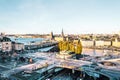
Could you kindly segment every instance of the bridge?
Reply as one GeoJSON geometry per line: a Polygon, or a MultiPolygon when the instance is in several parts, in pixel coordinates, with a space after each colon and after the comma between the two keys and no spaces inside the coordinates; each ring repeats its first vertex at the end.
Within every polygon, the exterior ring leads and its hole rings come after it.
{"type": "Polygon", "coordinates": [[[25,49],[30,50],[43,48],[47,47],[54,46],[58,44],[58,42],[41,42],[38,44],[32,44],[30,43],[29,45],[25,45],[25,49]]]}

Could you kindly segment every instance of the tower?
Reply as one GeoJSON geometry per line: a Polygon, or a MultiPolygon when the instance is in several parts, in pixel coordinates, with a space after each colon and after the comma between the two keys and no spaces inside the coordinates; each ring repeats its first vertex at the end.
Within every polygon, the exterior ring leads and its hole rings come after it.
{"type": "Polygon", "coordinates": [[[53,33],[52,31],[50,35],[51,39],[54,39],[53,33]]]}
{"type": "Polygon", "coordinates": [[[5,33],[0,33],[0,38],[1,40],[4,36],[5,38],[5,33]]]}
{"type": "Polygon", "coordinates": [[[66,41],[66,37],[64,35],[63,28],[61,34],[61,35],[63,39],[63,41],[66,41]]]}
{"type": "Polygon", "coordinates": [[[62,37],[64,37],[64,33],[62,28],[61,36],[62,34],[62,37]]]}

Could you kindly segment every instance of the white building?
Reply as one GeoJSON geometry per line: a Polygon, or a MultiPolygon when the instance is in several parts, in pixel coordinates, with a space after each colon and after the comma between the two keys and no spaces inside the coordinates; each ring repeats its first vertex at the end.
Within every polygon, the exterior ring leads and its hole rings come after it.
{"type": "Polygon", "coordinates": [[[4,52],[8,52],[12,51],[12,44],[10,39],[6,37],[1,37],[0,40],[0,47],[3,53],[4,52]]]}
{"type": "Polygon", "coordinates": [[[24,50],[24,45],[25,44],[21,43],[12,42],[10,38],[6,37],[5,34],[1,33],[0,38],[0,51],[5,52],[11,52],[12,50],[19,51],[24,50]]]}
{"type": "Polygon", "coordinates": [[[25,47],[23,43],[15,43],[14,41],[13,46],[13,50],[18,51],[24,50],[25,47]]]}

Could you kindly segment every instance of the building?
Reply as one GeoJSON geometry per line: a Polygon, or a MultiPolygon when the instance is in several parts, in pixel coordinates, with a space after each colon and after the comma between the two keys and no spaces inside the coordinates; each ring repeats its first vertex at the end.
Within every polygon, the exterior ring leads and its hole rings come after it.
{"type": "Polygon", "coordinates": [[[25,44],[21,43],[12,42],[10,38],[6,37],[5,34],[1,33],[0,38],[0,50],[1,52],[5,52],[18,51],[24,50],[24,45],[25,44]]]}
{"type": "Polygon", "coordinates": [[[47,38],[49,40],[54,40],[54,36],[52,31],[51,33],[45,36],[45,38],[47,38]]]}
{"type": "Polygon", "coordinates": [[[64,37],[64,32],[62,28],[61,36],[64,37]]]}
{"type": "Polygon", "coordinates": [[[50,35],[51,40],[54,40],[54,36],[52,31],[50,35]]]}
{"type": "Polygon", "coordinates": [[[24,44],[22,43],[20,43],[12,42],[12,50],[15,51],[19,51],[19,52],[24,50],[25,48],[24,44]]]}
{"type": "Polygon", "coordinates": [[[62,28],[61,36],[56,36],[54,39],[59,42],[60,41],[64,41],[68,38],[64,36],[64,33],[62,28]]]}
{"type": "Polygon", "coordinates": [[[65,39],[63,37],[59,36],[54,38],[56,39],[55,40],[59,42],[59,41],[63,41],[65,39]]]}
{"type": "Polygon", "coordinates": [[[10,39],[11,38],[3,37],[1,35],[0,40],[0,47],[2,52],[8,52],[12,51],[12,43],[10,39]]]}

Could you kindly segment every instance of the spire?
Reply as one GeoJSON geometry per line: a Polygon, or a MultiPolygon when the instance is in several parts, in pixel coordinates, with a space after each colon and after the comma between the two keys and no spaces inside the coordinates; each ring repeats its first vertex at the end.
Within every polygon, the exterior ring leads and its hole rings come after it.
{"type": "Polygon", "coordinates": [[[52,40],[54,38],[52,30],[50,35],[51,37],[52,40]]]}
{"type": "Polygon", "coordinates": [[[52,30],[50,35],[53,37],[53,33],[52,30]]]}
{"type": "Polygon", "coordinates": [[[62,36],[63,37],[64,37],[64,33],[62,28],[62,34],[61,32],[62,36]]]}

